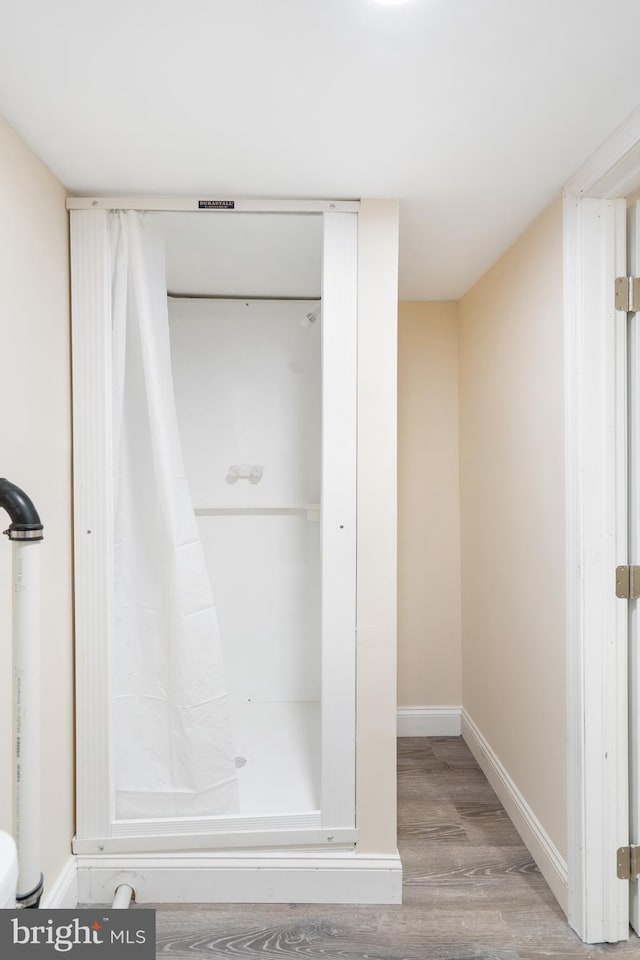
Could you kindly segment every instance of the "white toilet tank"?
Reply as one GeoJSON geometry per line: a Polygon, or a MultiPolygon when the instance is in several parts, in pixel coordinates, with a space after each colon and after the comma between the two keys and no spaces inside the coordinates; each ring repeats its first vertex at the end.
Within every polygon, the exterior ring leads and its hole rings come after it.
{"type": "Polygon", "coordinates": [[[16,847],[13,838],[0,830],[0,908],[15,908],[15,902],[18,874],[18,863],[16,847]]]}

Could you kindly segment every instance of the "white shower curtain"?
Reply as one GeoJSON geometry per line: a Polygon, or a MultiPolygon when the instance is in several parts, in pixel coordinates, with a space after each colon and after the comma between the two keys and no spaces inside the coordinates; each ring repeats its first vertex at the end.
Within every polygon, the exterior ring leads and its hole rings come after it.
{"type": "Polygon", "coordinates": [[[115,515],[115,638],[113,656],[114,761],[116,790],[116,816],[123,819],[217,815],[238,812],[238,791],[216,613],[182,459],[172,381],[163,240],[148,218],[135,211],[113,213],[111,225],[113,268],[113,408],[115,515]]]}

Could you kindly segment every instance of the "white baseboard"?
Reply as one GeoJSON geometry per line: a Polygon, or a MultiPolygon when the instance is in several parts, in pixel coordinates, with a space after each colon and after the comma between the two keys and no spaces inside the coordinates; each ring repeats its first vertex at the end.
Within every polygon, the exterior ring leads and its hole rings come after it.
{"type": "Polygon", "coordinates": [[[567,864],[564,860],[503,765],[481,732],[467,712],[462,710],[462,736],[505,809],[563,910],[566,914],[568,910],[568,879],[567,864]]]}
{"type": "Polygon", "coordinates": [[[462,708],[458,706],[411,706],[397,708],[397,737],[405,737],[461,736],[461,716],[462,708]]]}
{"type": "Polygon", "coordinates": [[[242,857],[223,858],[205,854],[102,857],[78,856],[78,902],[97,904],[111,903],[117,886],[124,883],[134,887],[136,903],[330,903],[399,904],[402,899],[402,869],[399,855],[378,857],[337,852],[333,855],[242,857]]]}
{"type": "Polygon", "coordinates": [[[78,903],[78,878],[76,856],[70,856],[67,862],[59,874],[49,886],[45,876],[45,891],[41,903],[41,907],[51,909],[74,909],[78,903]]]}

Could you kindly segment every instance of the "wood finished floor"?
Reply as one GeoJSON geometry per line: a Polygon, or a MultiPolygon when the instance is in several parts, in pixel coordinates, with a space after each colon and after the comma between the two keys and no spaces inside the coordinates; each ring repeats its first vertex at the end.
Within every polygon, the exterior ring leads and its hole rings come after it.
{"type": "Polygon", "coordinates": [[[494,793],[461,738],[400,739],[399,743],[399,844],[404,870],[404,903],[400,906],[246,905],[157,906],[157,956],[173,960],[297,958],[301,960],[557,960],[561,958],[632,957],[640,960],[640,939],[614,945],[585,946],[577,939],[494,793]]]}

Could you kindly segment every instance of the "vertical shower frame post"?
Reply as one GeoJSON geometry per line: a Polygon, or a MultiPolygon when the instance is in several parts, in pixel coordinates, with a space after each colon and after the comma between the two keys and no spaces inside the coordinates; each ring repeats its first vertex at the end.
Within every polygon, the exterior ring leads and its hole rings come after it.
{"type": "Polygon", "coordinates": [[[357,243],[358,218],[356,213],[325,213],[323,234],[322,421],[321,544],[322,622],[322,681],[321,714],[322,718],[321,803],[322,824],[328,828],[355,827],[355,815],[356,553],[357,302],[357,243]]]}

